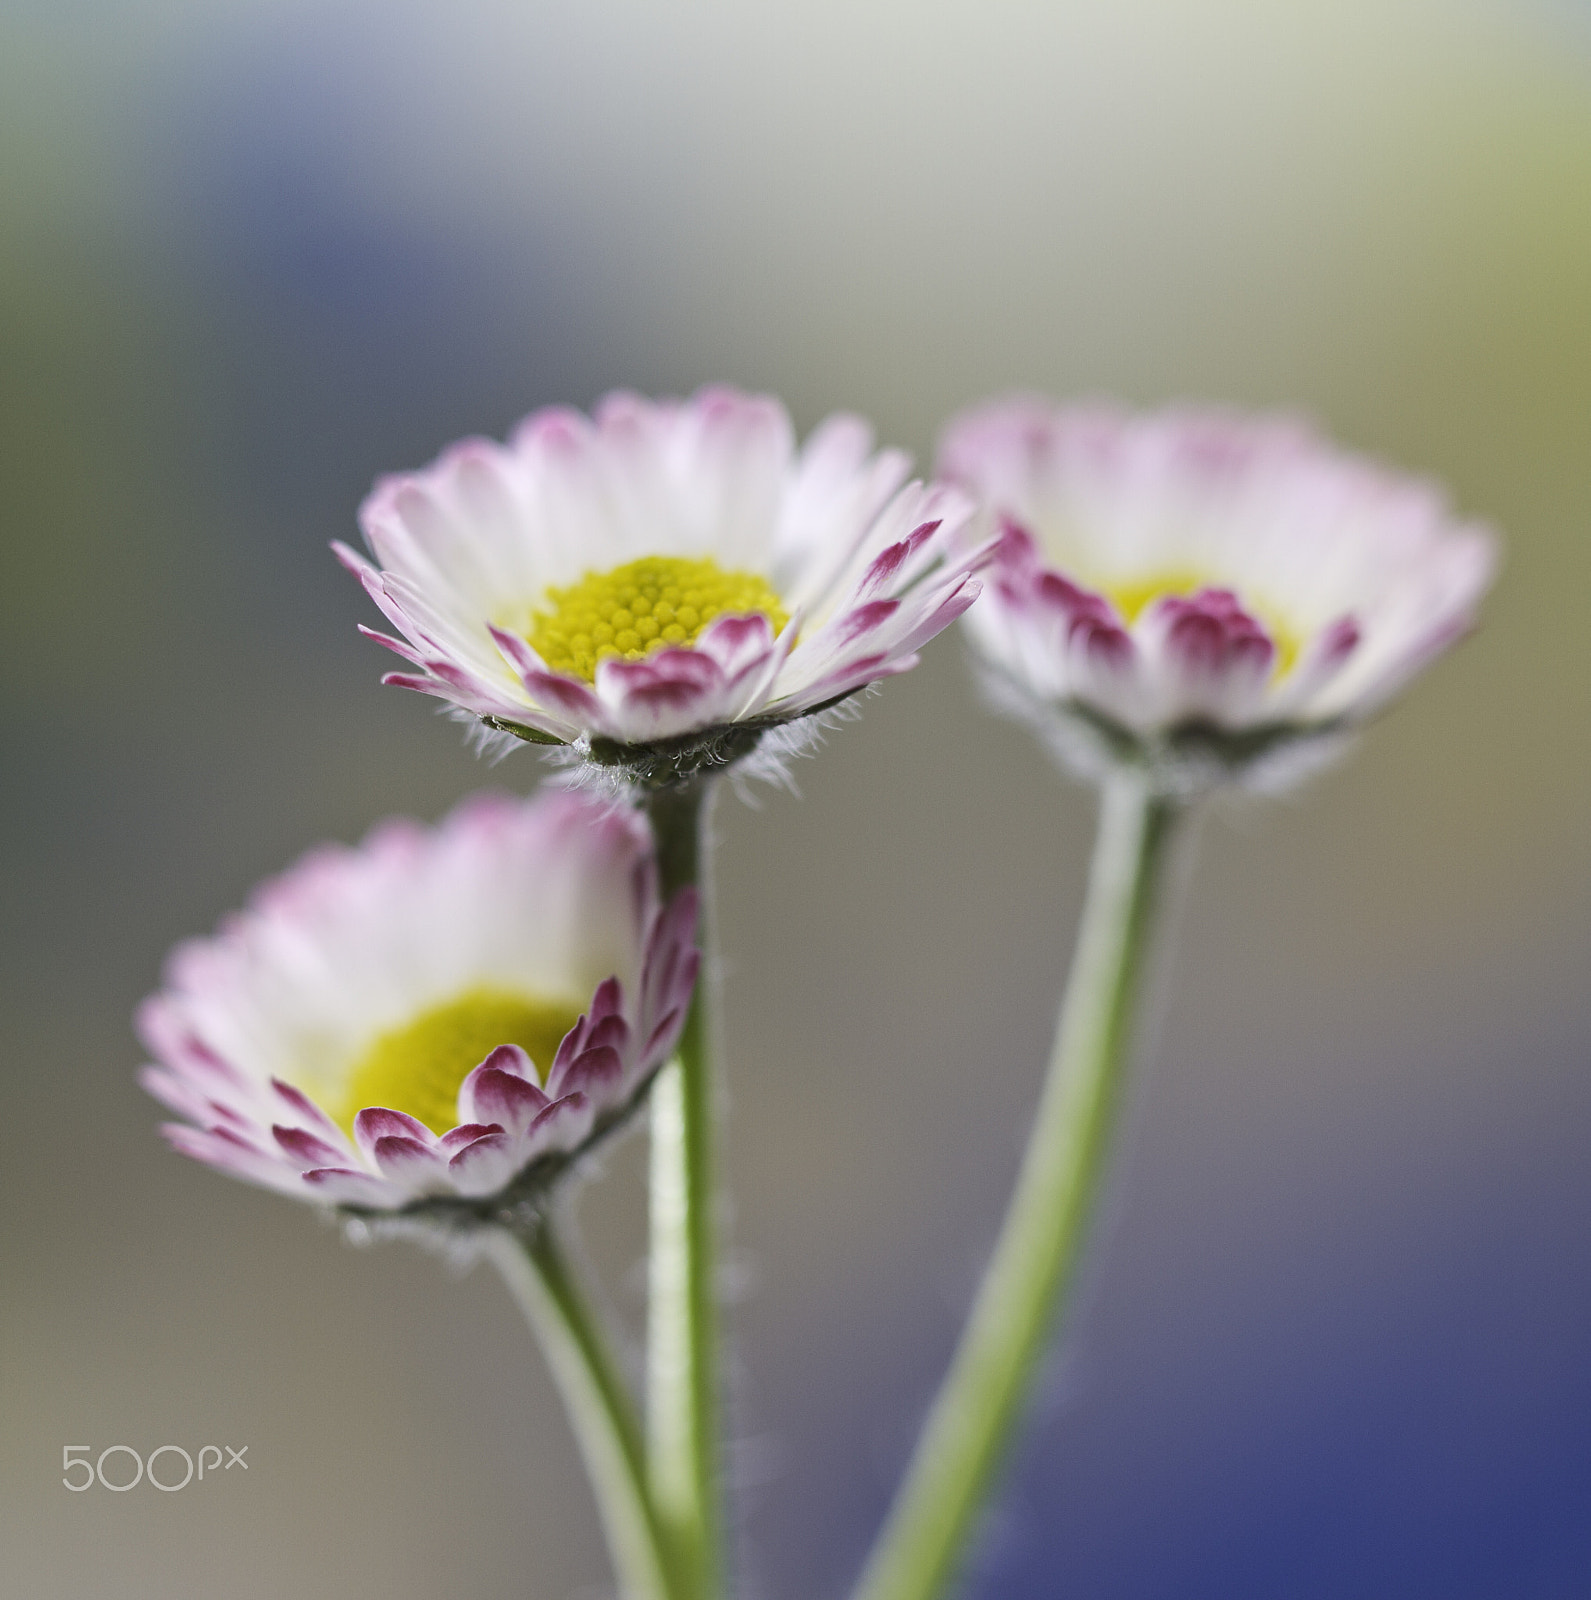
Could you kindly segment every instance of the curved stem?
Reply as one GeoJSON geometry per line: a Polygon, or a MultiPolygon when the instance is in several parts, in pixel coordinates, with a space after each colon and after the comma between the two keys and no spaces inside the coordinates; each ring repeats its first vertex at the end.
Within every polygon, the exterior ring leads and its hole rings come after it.
{"type": "Polygon", "coordinates": [[[699,941],[703,950],[701,973],[674,1060],[659,1073],[651,1092],[651,1219],[648,1350],[648,1466],[652,1497],[669,1538],[683,1594],[691,1600],[712,1600],[723,1584],[718,1313],[716,1277],[716,1204],[714,1038],[716,999],[705,834],[715,779],[701,778],[650,793],[645,800],[656,838],[662,890],[665,897],[689,883],[700,888],[699,941]]]}
{"type": "Polygon", "coordinates": [[[1105,788],[1086,902],[1048,1074],[1014,1193],[995,1249],[947,1376],[929,1414],[901,1487],[856,1591],[856,1600],[930,1600],[954,1577],[972,1523],[1001,1461],[1037,1364],[1047,1349],[1057,1301],[1072,1280],[1112,1129],[1174,815],[1173,802],[1153,795],[1137,777],[1122,773],[1105,788]]]}
{"type": "Polygon", "coordinates": [[[550,1222],[545,1219],[525,1233],[494,1229],[485,1246],[541,1343],[588,1470],[624,1600],[673,1600],[663,1533],[649,1499],[643,1442],[633,1403],[598,1321],[588,1305],[550,1222]]]}

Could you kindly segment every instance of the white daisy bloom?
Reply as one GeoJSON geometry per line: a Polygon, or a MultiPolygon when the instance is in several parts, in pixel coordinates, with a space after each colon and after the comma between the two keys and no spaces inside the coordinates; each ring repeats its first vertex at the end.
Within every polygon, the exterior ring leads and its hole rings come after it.
{"type": "Polygon", "coordinates": [[[857,689],[915,665],[915,651],[970,605],[979,589],[971,574],[988,552],[959,552],[956,539],[972,508],[959,491],[904,483],[909,463],[899,451],[874,452],[871,431],[859,418],[832,416],[798,450],[789,416],[778,400],[714,387],[684,402],[610,394],[590,418],[563,407],[534,412],[504,446],[483,439],[457,443],[426,471],[383,479],[361,509],[361,525],[377,566],[340,544],[336,550],[403,638],[371,634],[414,666],[383,680],[439,697],[493,727],[529,739],[622,751],[759,730],[819,711],[857,689]]]}
{"type": "Polygon", "coordinates": [[[1302,738],[1343,730],[1375,711],[1470,626],[1496,564],[1495,540],[1481,527],[1456,521],[1439,489],[1335,448],[1296,419],[1184,408],[1143,414],[1021,397],[985,403],[953,420],[942,437],[939,470],[977,495],[1003,536],[983,600],[966,618],[976,648],[1024,698],[1094,735],[1095,748],[1174,766],[1191,755],[1228,772],[1302,738]]]}
{"type": "Polygon", "coordinates": [[[221,1170],[301,1199],[389,1212],[426,1199],[457,1203],[519,1196],[620,1116],[674,1047],[692,993],[697,965],[693,890],[660,907],[650,831],[641,815],[565,792],[526,802],[486,796],[467,801],[434,829],[400,820],[376,828],[359,847],[324,846],[257,890],[247,909],[223,923],[215,937],[178,946],[169,960],[164,989],[141,1006],[138,1031],[159,1062],[143,1069],[143,1086],[187,1121],[164,1130],[176,1148],[221,1170]]]}

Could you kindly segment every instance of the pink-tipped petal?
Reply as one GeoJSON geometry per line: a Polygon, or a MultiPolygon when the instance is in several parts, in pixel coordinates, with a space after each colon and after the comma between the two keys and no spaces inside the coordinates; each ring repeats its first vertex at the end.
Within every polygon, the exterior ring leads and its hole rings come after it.
{"type": "Polygon", "coordinates": [[[607,1014],[591,1024],[585,1040],[585,1049],[611,1048],[623,1052],[631,1035],[629,1025],[621,1015],[607,1014]]]}
{"type": "Polygon", "coordinates": [[[508,1133],[500,1130],[480,1136],[454,1154],[448,1164],[448,1175],[459,1192],[471,1196],[488,1194],[504,1186],[514,1174],[517,1143],[508,1133]]]}
{"type": "Polygon", "coordinates": [[[438,1147],[450,1157],[466,1146],[489,1134],[499,1134],[507,1131],[497,1124],[472,1123],[461,1124],[442,1136],[438,1147]]]}
{"type": "Polygon", "coordinates": [[[372,1159],[383,1177],[394,1183],[422,1192],[433,1186],[446,1170],[446,1162],[433,1143],[423,1143],[415,1138],[389,1135],[376,1140],[371,1152],[372,1159]]]}
{"type": "Polygon", "coordinates": [[[619,1052],[609,1045],[583,1051],[570,1062],[559,1078],[549,1083],[549,1091],[556,1096],[563,1096],[578,1090],[590,1096],[598,1096],[602,1089],[618,1083],[623,1074],[623,1063],[619,1052]]]}
{"type": "Polygon", "coordinates": [[[645,1054],[650,1057],[662,1057],[671,1049],[683,1024],[685,1010],[681,1007],[676,1007],[663,1014],[656,1024],[647,1040],[645,1054]]]}
{"type": "Polygon", "coordinates": [[[698,652],[711,658],[718,666],[726,681],[732,682],[766,660],[774,645],[774,634],[766,616],[755,615],[728,615],[717,618],[700,634],[695,647],[698,652]]]}
{"type": "Polygon", "coordinates": [[[624,999],[623,984],[617,976],[611,975],[600,983],[594,992],[588,1015],[594,1025],[611,1016],[618,1016],[622,1014],[624,999]]]}
{"type": "Polygon", "coordinates": [[[881,627],[899,610],[900,601],[892,599],[869,601],[847,613],[837,625],[837,645],[842,647],[850,645],[874,632],[881,627]]]}
{"type": "Polygon", "coordinates": [[[549,1096],[527,1078],[483,1064],[471,1072],[461,1093],[461,1105],[467,1106],[469,1122],[494,1123],[513,1131],[523,1131],[549,1103],[549,1096]]]}
{"type": "Polygon", "coordinates": [[[295,1116],[301,1124],[334,1143],[345,1143],[346,1139],[341,1130],[321,1108],[297,1087],[279,1078],[273,1077],[270,1081],[272,1090],[287,1111],[295,1116]]]}
{"type": "Polygon", "coordinates": [[[302,1129],[274,1125],[271,1131],[277,1143],[290,1160],[302,1170],[334,1165],[345,1158],[346,1151],[302,1129]]]}
{"type": "Polygon", "coordinates": [[[594,1107],[586,1093],[575,1091],[553,1102],[534,1121],[525,1134],[526,1147],[536,1153],[552,1150],[568,1150],[576,1147],[589,1131],[594,1120],[594,1107]]]}
{"type": "Polygon", "coordinates": [[[913,557],[942,525],[941,520],[922,523],[905,539],[891,544],[876,557],[865,573],[858,587],[857,599],[865,600],[887,589],[903,576],[913,557]]]}
{"type": "Polygon", "coordinates": [[[149,1065],[139,1070],[138,1080],[142,1088],[173,1112],[196,1123],[207,1124],[214,1120],[218,1110],[195,1085],[174,1073],[149,1065]]]}
{"type": "Polygon", "coordinates": [[[435,1143],[435,1136],[431,1130],[417,1119],[405,1113],[386,1108],[372,1107],[363,1109],[356,1114],[353,1125],[355,1142],[367,1159],[374,1160],[377,1145],[385,1138],[408,1139],[426,1148],[435,1143]]]}
{"type": "Polygon", "coordinates": [[[481,1067],[512,1075],[535,1085],[538,1080],[535,1065],[526,1051],[518,1044],[504,1044],[494,1048],[480,1063],[481,1067]]]}
{"type": "Polygon", "coordinates": [[[172,1148],[223,1173],[263,1187],[283,1192],[291,1192],[298,1179],[297,1169],[287,1162],[272,1158],[235,1139],[223,1139],[213,1131],[180,1124],[163,1124],[160,1131],[172,1148]]]}

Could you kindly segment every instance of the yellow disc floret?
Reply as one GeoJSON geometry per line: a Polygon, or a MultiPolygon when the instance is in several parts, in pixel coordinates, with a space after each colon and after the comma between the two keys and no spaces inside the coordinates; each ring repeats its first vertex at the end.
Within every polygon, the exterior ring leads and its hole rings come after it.
{"type": "Polygon", "coordinates": [[[1155,601],[1166,596],[1190,597],[1204,588],[1224,586],[1195,573],[1162,572],[1149,577],[1109,582],[1102,587],[1127,625],[1131,627],[1142,613],[1155,601]]]}
{"type": "Polygon", "coordinates": [[[569,587],[551,588],[533,612],[525,637],[552,670],[594,682],[598,661],[612,656],[635,660],[668,646],[689,646],[712,620],[721,615],[762,614],[777,635],[789,620],[778,595],[760,574],[723,570],[713,558],[644,557],[602,573],[589,572],[569,587]]]}
{"type": "Polygon", "coordinates": [[[408,1113],[440,1135],[457,1124],[457,1092],[465,1077],[497,1046],[516,1043],[531,1057],[544,1081],[562,1038],[578,1019],[579,1010],[567,1004],[537,1000],[508,990],[481,985],[428,1010],[408,1023],[377,1036],[353,1069],[341,1105],[328,1110],[349,1130],[358,1111],[371,1105],[408,1113]]]}

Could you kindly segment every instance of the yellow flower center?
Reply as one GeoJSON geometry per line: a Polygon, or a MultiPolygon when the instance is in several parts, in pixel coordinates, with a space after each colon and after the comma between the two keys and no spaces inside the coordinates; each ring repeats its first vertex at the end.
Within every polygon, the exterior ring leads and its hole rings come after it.
{"type": "MultiPolygon", "coordinates": [[[[1221,579],[1195,573],[1171,571],[1151,577],[1101,584],[1101,590],[1111,601],[1129,627],[1157,600],[1169,596],[1189,598],[1204,589],[1232,587],[1221,579]]],[[[1272,677],[1279,680],[1290,671],[1300,652],[1300,641],[1296,633],[1281,620],[1273,607],[1254,604],[1250,597],[1240,593],[1237,598],[1245,610],[1263,625],[1275,648],[1272,677]]]]}
{"type": "Polygon", "coordinates": [[[515,1043],[525,1050],[544,1079],[563,1037],[578,1019],[579,1009],[568,1004],[538,1000],[504,989],[481,985],[427,1011],[408,1023],[378,1035],[352,1070],[341,1105],[327,1109],[349,1131],[358,1110],[374,1105],[407,1113],[440,1135],[458,1124],[457,1093],[465,1077],[497,1046],[515,1043]]]}
{"type": "Polygon", "coordinates": [[[778,595],[760,574],[723,570],[713,558],[644,557],[602,573],[589,572],[567,588],[551,588],[532,615],[524,636],[551,669],[593,682],[598,662],[608,656],[636,660],[667,646],[689,646],[712,620],[721,615],[762,614],[777,635],[789,620],[778,595]]]}

